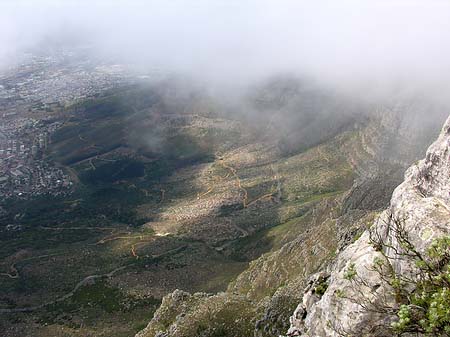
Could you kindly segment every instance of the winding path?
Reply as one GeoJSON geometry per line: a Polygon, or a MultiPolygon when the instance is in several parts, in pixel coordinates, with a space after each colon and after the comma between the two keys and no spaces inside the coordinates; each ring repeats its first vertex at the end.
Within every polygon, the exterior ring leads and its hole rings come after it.
{"type": "MultiPolygon", "coordinates": [[[[270,166],[273,172],[273,179],[277,182],[275,191],[270,193],[265,194],[249,202],[248,191],[242,185],[241,180],[237,173],[237,170],[231,166],[225,163],[221,157],[219,160],[221,166],[228,170],[235,178],[237,182],[238,188],[243,191],[244,195],[242,203],[244,208],[247,208],[253,204],[261,200],[268,198],[280,200],[281,198],[281,183],[278,177],[278,174],[275,169],[273,165],[270,166]]],[[[228,175],[223,178],[229,177],[228,175]]],[[[204,195],[210,192],[210,191],[204,194],[204,195]]]]}
{"type": "Polygon", "coordinates": [[[86,277],[75,285],[75,287],[68,293],[52,301],[46,302],[39,305],[27,307],[20,308],[4,309],[0,309],[0,313],[14,313],[29,312],[38,310],[50,305],[63,301],[73,296],[78,289],[88,283],[94,280],[104,278],[110,278],[114,276],[114,274],[134,264],[129,264],[124,266],[117,268],[110,272],[105,274],[91,275],[86,277]]]}
{"type": "MultiPolygon", "coordinates": [[[[128,264],[117,268],[108,273],[91,275],[86,277],[76,284],[72,290],[64,295],[54,300],[43,303],[39,305],[19,308],[15,308],[7,309],[4,308],[0,309],[0,313],[17,313],[30,312],[38,310],[50,305],[58,303],[63,301],[71,297],[75,294],[78,289],[92,281],[97,279],[108,278],[112,278],[116,273],[125,269],[131,266],[135,265],[135,263],[130,263],[128,264]]],[[[160,258],[164,256],[176,253],[188,247],[188,245],[183,245],[160,254],[151,256],[153,258],[160,258]]]]}
{"type": "Polygon", "coordinates": [[[54,254],[49,254],[33,257],[23,259],[15,262],[10,265],[10,273],[0,273],[0,276],[4,276],[8,277],[12,279],[17,279],[21,276],[16,266],[19,263],[27,261],[39,259],[56,256],[61,255],[63,255],[63,253],[56,253],[54,254]]]}
{"type": "Polygon", "coordinates": [[[242,186],[240,177],[238,176],[237,171],[236,169],[229,165],[224,162],[223,158],[220,158],[219,161],[220,165],[227,169],[236,180],[238,187],[242,192],[243,190],[244,196],[242,202],[244,208],[248,207],[247,206],[248,200],[248,193],[246,189],[242,186]]]}

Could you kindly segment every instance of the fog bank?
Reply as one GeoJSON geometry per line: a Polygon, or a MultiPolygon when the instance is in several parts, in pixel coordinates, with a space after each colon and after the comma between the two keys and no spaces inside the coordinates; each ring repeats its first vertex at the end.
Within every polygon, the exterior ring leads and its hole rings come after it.
{"type": "Polygon", "coordinates": [[[11,62],[21,51],[38,46],[45,49],[48,40],[56,40],[68,45],[76,43],[92,46],[98,55],[112,57],[123,62],[136,64],[144,68],[156,68],[183,73],[208,83],[222,84],[231,87],[241,87],[276,73],[287,73],[310,77],[343,91],[384,95],[400,90],[425,93],[436,99],[447,101],[447,91],[450,87],[450,2],[434,0],[337,1],[254,0],[243,1],[231,0],[185,0],[121,1],[7,0],[0,3],[0,64],[4,66],[11,62]]]}

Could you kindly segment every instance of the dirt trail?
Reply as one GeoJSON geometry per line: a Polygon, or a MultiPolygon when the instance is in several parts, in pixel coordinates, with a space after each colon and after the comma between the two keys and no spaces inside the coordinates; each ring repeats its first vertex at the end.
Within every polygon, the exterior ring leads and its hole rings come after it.
{"type": "Polygon", "coordinates": [[[64,254],[62,253],[57,253],[53,254],[49,254],[38,256],[23,259],[16,261],[10,265],[10,272],[8,273],[0,273],[0,276],[4,276],[8,277],[12,279],[16,279],[20,278],[20,274],[16,266],[20,263],[33,260],[62,255],[64,254]]]}
{"type": "Polygon", "coordinates": [[[6,309],[0,309],[0,313],[10,313],[29,312],[38,310],[50,305],[58,303],[63,301],[73,296],[78,289],[83,286],[97,279],[106,278],[110,278],[114,276],[114,274],[134,264],[129,264],[124,266],[117,268],[108,273],[95,275],[91,275],[86,277],[76,284],[74,288],[69,292],[62,296],[54,300],[43,303],[39,305],[27,307],[20,308],[6,309]]]}
{"type": "Polygon", "coordinates": [[[92,170],[96,170],[96,167],[93,162],[93,158],[90,158],[89,161],[90,167],[91,165],[92,170]]]}
{"type": "MultiPolygon", "coordinates": [[[[98,157],[100,156],[98,155],[95,156],[89,159],[88,162],[93,170],[96,170],[97,167],[95,166],[94,161],[94,160],[108,162],[115,162],[118,160],[107,159],[98,157]]],[[[95,148],[100,150],[102,148],[94,144],[93,144],[89,147],[91,148],[95,148]]]]}
{"type": "Polygon", "coordinates": [[[320,157],[324,159],[327,162],[325,163],[329,163],[330,161],[328,157],[329,156],[326,156],[322,148],[322,146],[318,146],[317,149],[318,152],[320,157]]]}
{"type": "MultiPolygon", "coordinates": [[[[64,295],[54,300],[43,303],[39,305],[20,308],[4,309],[0,309],[0,313],[12,313],[29,312],[38,310],[50,305],[58,303],[70,298],[75,294],[78,289],[87,284],[97,279],[107,278],[109,279],[113,277],[116,273],[134,265],[136,263],[131,263],[117,268],[108,273],[91,275],[84,278],[76,284],[72,290],[64,295]]],[[[184,245],[179,247],[178,247],[157,255],[152,255],[152,258],[160,258],[180,251],[185,249],[189,245],[184,245]]]]}
{"type": "MultiPolygon", "coordinates": [[[[242,185],[241,180],[237,173],[237,170],[231,166],[225,163],[223,159],[219,159],[219,163],[226,169],[229,170],[230,174],[236,179],[239,190],[243,191],[244,195],[242,203],[245,209],[261,200],[268,198],[279,200],[281,199],[281,183],[279,179],[277,171],[272,164],[271,167],[273,174],[273,180],[277,182],[276,184],[275,191],[273,192],[262,195],[251,201],[249,201],[248,192],[242,185]]],[[[229,177],[228,175],[223,178],[229,177]]]]}
{"type": "Polygon", "coordinates": [[[138,258],[140,257],[137,250],[138,248],[139,247],[146,244],[151,242],[154,241],[154,237],[153,237],[149,240],[141,239],[143,240],[139,242],[132,245],[131,248],[131,253],[133,257],[138,258]]]}
{"type": "MultiPolygon", "coordinates": [[[[10,265],[8,273],[0,273],[0,276],[8,277],[12,279],[16,279],[20,278],[20,274],[16,266],[20,263],[28,261],[36,260],[54,256],[63,255],[63,253],[56,253],[54,254],[49,254],[31,257],[23,259],[16,261],[10,265]]],[[[82,230],[101,231],[105,231],[105,230],[114,232],[117,228],[109,227],[51,227],[39,226],[40,229],[50,231],[74,230],[82,230]]],[[[127,232],[130,234],[132,232],[127,232]]]]}
{"type": "Polygon", "coordinates": [[[96,160],[108,162],[116,162],[117,160],[103,158],[99,157],[99,156],[98,154],[95,158],[96,160]]]}
{"type": "MultiPolygon", "coordinates": [[[[229,172],[226,177],[218,177],[218,178],[213,176],[212,179],[213,181],[206,185],[210,185],[208,186],[207,187],[207,191],[202,193],[197,193],[197,200],[198,200],[214,191],[214,190],[220,181],[221,179],[225,179],[228,175],[229,177],[229,172]]],[[[209,173],[212,174],[212,170],[210,170],[209,173]]],[[[211,166],[212,167],[213,163],[211,166]]]]}
{"type": "Polygon", "coordinates": [[[270,193],[263,195],[248,203],[246,207],[248,207],[256,203],[261,200],[268,198],[273,199],[274,195],[273,191],[272,193],[270,193]]]}
{"type": "Polygon", "coordinates": [[[236,169],[229,165],[225,163],[223,158],[220,158],[219,161],[220,165],[221,165],[230,172],[232,176],[236,179],[237,185],[238,187],[244,194],[242,202],[244,208],[248,207],[247,206],[248,200],[248,193],[246,189],[242,186],[240,177],[238,175],[236,169]]]}
{"type": "Polygon", "coordinates": [[[247,207],[261,200],[269,198],[278,202],[281,200],[281,182],[279,178],[278,173],[274,165],[271,165],[271,169],[273,173],[273,181],[277,183],[271,188],[273,192],[265,194],[248,203],[247,207]]]}
{"type": "Polygon", "coordinates": [[[39,226],[40,229],[47,230],[55,231],[66,230],[83,230],[102,231],[106,230],[113,231],[117,229],[113,227],[53,227],[39,226]]]}
{"type": "Polygon", "coordinates": [[[214,187],[209,187],[209,189],[205,192],[201,194],[199,194],[197,195],[197,199],[200,199],[205,196],[211,193],[214,189],[214,187]]]}
{"type": "MultiPolygon", "coordinates": [[[[40,227],[45,230],[101,230],[110,230],[111,234],[96,242],[95,245],[99,245],[118,240],[138,240],[138,242],[131,242],[130,250],[133,257],[137,259],[140,257],[138,250],[141,246],[151,242],[155,239],[155,235],[132,235],[131,231],[115,233],[116,228],[106,227],[102,228],[96,227],[40,227]]],[[[273,173],[273,178],[276,183],[274,187],[275,191],[270,193],[265,194],[249,202],[248,190],[242,186],[242,182],[236,169],[232,166],[226,163],[223,158],[219,158],[218,164],[229,172],[218,180],[229,178],[231,175],[235,180],[238,188],[243,193],[242,202],[243,207],[246,208],[266,198],[281,199],[281,183],[277,173],[273,166],[271,166],[273,173]]],[[[82,286],[96,279],[103,278],[111,278],[116,273],[132,265],[132,263],[124,266],[117,268],[106,274],[92,275],[86,277],[76,284],[72,291],[54,300],[39,305],[22,308],[4,309],[0,309],[0,313],[6,313],[25,312],[37,310],[49,305],[63,301],[71,297],[82,286]]],[[[17,264],[26,261],[59,255],[61,254],[49,254],[17,261],[10,265],[10,271],[7,273],[0,273],[0,276],[16,279],[20,277],[19,271],[17,269],[17,264]]],[[[205,192],[197,196],[198,199],[212,193],[217,183],[217,179],[212,179],[214,180],[205,192]]],[[[89,159],[90,166],[95,170],[94,159],[114,162],[114,160],[102,159],[97,156],[89,159]]],[[[247,230],[239,226],[235,225],[236,229],[244,236],[250,235],[247,230]]],[[[165,195],[166,191],[160,188],[161,194],[160,204],[165,201],[165,195]]],[[[171,253],[171,251],[155,256],[158,257],[171,253]]],[[[80,134],[79,136],[80,140],[86,141],[80,134]]],[[[148,190],[142,190],[142,191],[148,196],[148,190]]],[[[176,251],[181,248],[177,248],[172,251],[176,251]]]]}
{"type": "Polygon", "coordinates": [[[131,254],[131,255],[136,258],[140,258],[139,257],[137,250],[138,247],[144,244],[149,243],[155,240],[155,236],[154,234],[148,235],[141,235],[143,234],[136,235],[132,235],[131,236],[132,232],[127,232],[125,233],[110,235],[96,242],[95,245],[100,245],[109,242],[117,240],[133,240],[137,239],[140,240],[136,243],[132,243],[130,248],[131,254]],[[128,236],[122,236],[122,234],[126,234],[128,236]]]}
{"type": "Polygon", "coordinates": [[[18,271],[15,265],[17,265],[14,263],[10,265],[10,272],[8,273],[0,273],[0,276],[4,276],[8,277],[12,279],[18,279],[20,276],[18,271]]]}
{"type": "Polygon", "coordinates": [[[121,232],[117,233],[113,232],[109,235],[101,239],[95,243],[95,245],[99,245],[112,241],[124,239],[128,239],[132,238],[131,236],[132,232],[131,231],[127,231],[125,232],[121,232]]]}

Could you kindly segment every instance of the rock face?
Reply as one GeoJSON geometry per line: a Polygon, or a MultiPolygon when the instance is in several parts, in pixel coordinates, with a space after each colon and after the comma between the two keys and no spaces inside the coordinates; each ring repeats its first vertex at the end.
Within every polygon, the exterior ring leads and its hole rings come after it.
{"type": "MultiPolygon", "coordinates": [[[[424,253],[434,238],[450,234],[450,117],[445,124],[438,139],[427,151],[426,158],[409,168],[406,173],[404,182],[394,191],[389,208],[380,215],[370,229],[363,233],[361,237],[342,251],[337,257],[334,263],[327,267],[327,271],[315,275],[311,278],[302,300],[290,320],[291,326],[287,334],[289,336],[321,337],[326,336],[392,336],[388,328],[393,317],[375,313],[360,303],[367,301],[371,303],[388,302],[395,306],[395,301],[385,282],[381,280],[380,274],[373,270],[374,260],[382,255],[371,242],[374,232],[393,248],[382,248],[381,253],[390,254],[400,245],[394,231],[400,219],[410,241],[419,253],[424,253]],[[365,282],[357,284],[348,279],[348,271],[352,270],[365,282]]],[[[413,270],[411,263],[395,257],[392,261],[392,268],[398,273],[407,274],[413,270]]]]}
{"type": "Polygon", "coordinates": [[[190,294],[180,290],[176,290],[163,298],[161,306],[156,312],[153,318],[145,329],[138,333],[135,337],[187,337],[196,336],[200,337],[221,336],[250,336],[253,331],[253,327],[255,323],[253,319],[257,314],[254,306],[249,300],[242,296],[221,293],[214,295],[210,295],[203,293],[190,294]],[[235,312],[239,312],[239,317],[235,316],[235,312]]]}

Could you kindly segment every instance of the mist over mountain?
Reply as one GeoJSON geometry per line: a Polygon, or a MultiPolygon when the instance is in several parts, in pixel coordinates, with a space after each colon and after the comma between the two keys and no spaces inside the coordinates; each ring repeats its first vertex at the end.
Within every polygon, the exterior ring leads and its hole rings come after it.
{"type": "Polygon", "coordinates": [[[450,3],[443,0],[347,0],[341,1],[239,0],[6,0],[0,2],[0,332],[4,337],[182,337],[357,336],[362,330],[368,336],[448,336],[448,264],[450,260],[448,198],[448,137],[450,104],[450,3]]]}
{"type": "Polygon", "coordinates": [[[448,15],[448,2],[436,0],[426,2],[418,0],[408,1],[342,1],[338,3],[331,1],[223,1],[168,1],[62,1],[34,1],[21,0],[1,2],[1,25],[0,41],[4,64],[8,55],[12,55],[31,47],[46,47],[41,44],[50,39],[69,44],[75,42],[92,46],[96,53],[148,68],[158,68],[188,74],[199,80],[223,84],[238,89],[262,78],[283,72],[300,75],[307,75],[338,90],[350,91],[354,95],[369,97],[409,92],[446,100],[445,92],[448,88],[449,52],[450,33],[448,15]]]}

